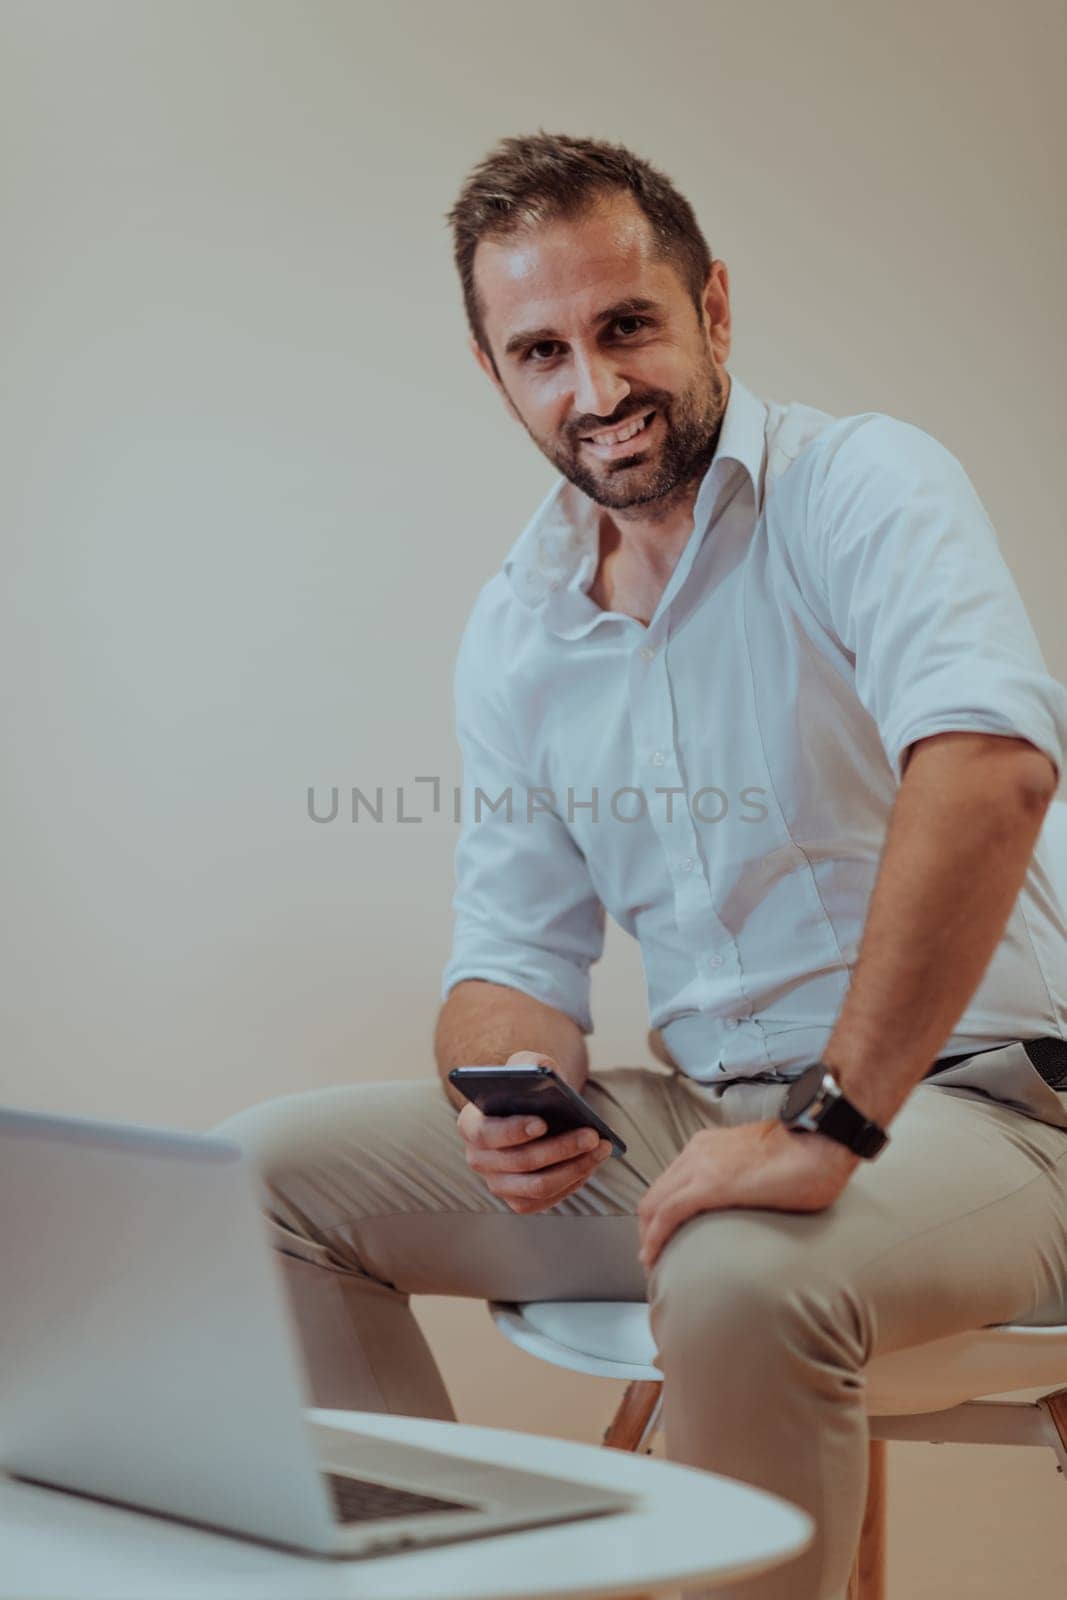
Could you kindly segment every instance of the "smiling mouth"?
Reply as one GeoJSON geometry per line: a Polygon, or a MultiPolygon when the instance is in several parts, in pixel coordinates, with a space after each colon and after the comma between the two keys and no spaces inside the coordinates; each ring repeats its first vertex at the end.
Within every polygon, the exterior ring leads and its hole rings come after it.
{"type": "MultiPolygon", "coordinates": [[[[630,454],[644,449],[656,424],[659,415],[658,410],[654,409],[641,414],[641,426],[627,437],[617,442],[603,443],[594,438],[583,438],[581,442],[602,459],[612,459],[630,454]]],[[[628,423],[622,424],[615,432],[633,426],[635,419],[631,418],[628,423]]]]}

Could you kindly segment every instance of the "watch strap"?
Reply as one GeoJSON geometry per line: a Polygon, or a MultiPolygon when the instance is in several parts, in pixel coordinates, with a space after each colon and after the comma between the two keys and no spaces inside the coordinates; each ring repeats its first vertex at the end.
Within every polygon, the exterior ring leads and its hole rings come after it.
{"type": "Polygon", "coordinates": [[[888,1136],[878,1124],[864,1117],[844,1095],[839,1095],[831,1100],[819,1118],[818,1125],[820,1131],[846,1146],[856,1154],[868,1160],[879,1152],[888,1141],[888,1136]]]}

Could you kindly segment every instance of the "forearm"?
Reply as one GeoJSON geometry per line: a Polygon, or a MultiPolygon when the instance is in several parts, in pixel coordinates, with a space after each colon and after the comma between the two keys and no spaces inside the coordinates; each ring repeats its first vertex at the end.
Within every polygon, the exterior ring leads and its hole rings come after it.
{"type": "Polygon", "coordinates": [[[501,1065],[515,1052],[527,1050],[551,1056],[559,1065],[561,1075],[579,1093],[588,1074],[589,1064],[584,1035],[570,1016],[520,991],[483,980],[463,980],[452,989],[439,1014],[433,1043],[438,1067],[449,1102],[459,1110],[467,1101],[447,1081],[447,1073],[457,1065],[501,1065]]]}
{"type": "Polygon", "coordinates": [[[1021,888],[1056,780],[1052,764],[1024,740],[952,733],[917,742],[905,771],[891,817],[851,986],[822,1059],[837,1071],[844,1091],[865,1114],[885,1127],[938,1055],[988,967],[1021,888]]]}

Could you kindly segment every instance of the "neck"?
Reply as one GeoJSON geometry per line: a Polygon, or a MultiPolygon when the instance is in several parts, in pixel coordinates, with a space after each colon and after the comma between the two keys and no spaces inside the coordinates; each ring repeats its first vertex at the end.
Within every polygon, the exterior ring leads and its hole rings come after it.
{"type": "Polygon", "coordinates": [[[692,530],[693,518],[690,510],[688,524],[676,523],[666,537],[661,528],[653,536],[635,537],[633,527],[621,529],[605,513],[600,521],[599,564],[589,595],[601,609],[629,615],[648,626],[692,530]]]}
{"type": "Polygon", "coordinates": [[[685,509],[671,517],[670,521],[651,525],[646,521],[620,520],[620,513],[603,512],[599,521],[599,548],[601,565],[612,563],[633,573],[667,581],[692,532],[694,495],[685,509]]]}

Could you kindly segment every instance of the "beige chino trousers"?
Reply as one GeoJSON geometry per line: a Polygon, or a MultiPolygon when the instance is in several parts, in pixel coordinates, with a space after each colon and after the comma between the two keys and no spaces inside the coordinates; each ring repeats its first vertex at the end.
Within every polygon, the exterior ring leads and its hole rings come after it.
{"type": "Polygon", "coordinates": [[[584,1096],[627,1143],[633,1170],[610,1158],[573,1194],[542,1214],[515,1214],[469,1168],[452,1108],[437,1076],[284,1095],[240,1113],[213,1130],[236,1140],[258,1170],[317,1405],[455,1418],[439,1369],[408,1305],[411,1294],[470,1296],[485,1300],[647,1299],[664,1383],[665,1450],[670,1459],[758,1485],[808,1510],[818,1527],[812,1548],[777,1571],[714,1592],[741,1600],[842,1600],[866,1504],[867,1440],[863,1367],[873,1355],[990,1324],[1067,1322],[1067,1094],[1046,1087],[1018,1044],[978,1056],[915,1088],[890,1125],[890,1143],[874,1161],[861,1164],[834,1205],[814,1214],[741,1208],[697,1214],[675,1231],[646,1279],[639,1263],[635,1210],[646,1188],[699,1130],[775,1116],[787,1089],[777,1082],[704,1083],[648,1067],[618,1067],[591,1073],[584,1096]]]}

